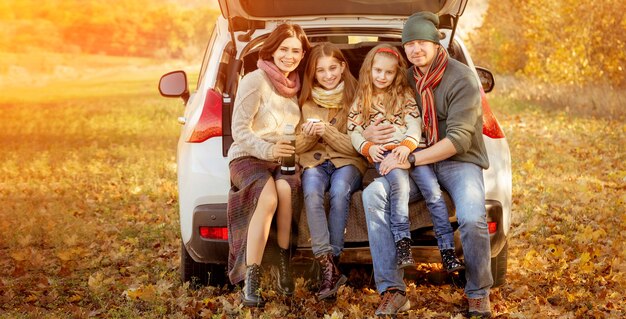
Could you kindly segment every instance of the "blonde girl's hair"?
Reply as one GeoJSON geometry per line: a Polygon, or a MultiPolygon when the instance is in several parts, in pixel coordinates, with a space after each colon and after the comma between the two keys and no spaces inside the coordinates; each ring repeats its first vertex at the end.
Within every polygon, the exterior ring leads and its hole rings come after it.
{"type": "Polygon", "coordinates": [[[308,56],[308,61],[305,68],[303,83],[299,100],[300,105],[312,98],[311,93],[314,86],[319,85],[315,77],[317,64],[318,59],[322,57],[332,57],[344,64],[345,68],[341,76],[344,83],[343,97],[342,100],[343,108],[347,111],[352,103],[355,95],[358,82],[350,72],[348,62],[340,49],[331,43],[323,42],[313,47],[308,56]]]}
{"type": "Polygon", "coordinates": [[[408,85],[406,72],[407,64],[397,48],[388,44],[380,44],[371,49],[366,56],[363,62],[359,73],[358,90],[358,96],[362,109],[363,119],[367,122],[369,119],[374,93],[373,79],[371,73],[373,65],[374,59],[377,55],[382,55],[396,59],[398,62],[396,75],[391,85],[386,89],[386,93],[383,99],[383,104],[385,108],[385,115],[387,119],[393,122],[393,112],[398,107],[402,107],[405,95],[411,91],[408,85]]]}

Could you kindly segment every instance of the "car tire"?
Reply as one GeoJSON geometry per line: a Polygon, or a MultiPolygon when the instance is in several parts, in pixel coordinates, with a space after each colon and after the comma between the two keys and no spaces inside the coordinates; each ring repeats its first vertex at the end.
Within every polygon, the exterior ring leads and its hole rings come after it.
{"type": "Polygon", "coordinates": [[[494,283],[492,287],[499,287],[506,283],[506,278],[507,269],[508,251],[508,240],[507,240],[498,255],[492,258],[491,259],[491,270],[494,283]]]}
{"type": "Polygon", "coordinates": [[[182,283],[190,282],[190,287],[194,289],[207,285],[220,287],[227,283],[227,278],[225,265],[201,263],[196,262],[189,254],[186,249],[184,244],[181,241],[181,249],[180,253],[181,259],[180,270],[182,283]]]}

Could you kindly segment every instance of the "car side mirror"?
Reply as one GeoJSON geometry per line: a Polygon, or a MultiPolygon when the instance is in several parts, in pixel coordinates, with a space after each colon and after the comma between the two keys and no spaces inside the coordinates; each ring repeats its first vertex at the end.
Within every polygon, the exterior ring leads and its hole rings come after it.
{"type": "Polygon", "coordinates": [[[490,71],[485,68],[476,66],[478,67],[475,67],[480,80],[482,86],[485,93],[491,92],[493,89],[495,85],[495,80],[493,75],[490,71]]]}
{"type": "Polygon", "coordinates": [[[190,96],[189,93],[186,72],[178,70],[180,71],[176,71],[170,72],[162,76],[159,82],[159,91],[162,96],[167,97],[181,97],[186,104],[190,96]]]}

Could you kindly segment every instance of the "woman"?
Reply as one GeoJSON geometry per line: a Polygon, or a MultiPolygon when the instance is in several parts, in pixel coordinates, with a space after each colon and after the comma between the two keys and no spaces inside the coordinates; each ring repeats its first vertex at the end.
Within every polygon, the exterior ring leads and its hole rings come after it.
{"type": "Polygon", "coordinates": [[[322,276],[317,298],[321,300],[335,294],[340,286],[346,282],[346,278],[338,269],[336,263],[343,249],[344,243],[344,233],[352,193],[361,187],[361,180],[367,164],[352,146],[350,139],[346,133],[347,113],[355,93],[357,82],[350,72],[345,58],[339,49],[328,43],[316,45],[312,50],[305,71],[303,88],[300,98],[302,109],[301,131],[296,142],[297,151],[300,155],[299,162],[303,168],[302,184],[313,253],[320,265],[322,276]],[[323,197],[328,190],[330,198],[330,212],[327,220],[323,197]]]}
{"type": "Polygon", "coordinates": [[[228,205],[229,253],[229,277],[233,285],[245,279],[241,302],[246,306],[263,306],[265,301],[260,293],[261,265],[273,218],[276,214],[277,240],[279,251],[279,264],[276,273],[278,291],[286,295],[293,294],[294,286],[290,271],[290,239],[292,214],[300,212],[301,200],[299,171],[292,175],[281,175],[279,161],[281,157],[294,155],[295,149],[282,136],[285,125],[297,125],[300,119],[300,112],[296,96],[301,86],[296,69],[310,45],[303,31],[299,25],[281,24],[268,36],[259,52],[258,69],[248,74],[240,81],[232,119],[233,143],[228,152],[231,182],[233,186],[229,194],[228,205]]]}

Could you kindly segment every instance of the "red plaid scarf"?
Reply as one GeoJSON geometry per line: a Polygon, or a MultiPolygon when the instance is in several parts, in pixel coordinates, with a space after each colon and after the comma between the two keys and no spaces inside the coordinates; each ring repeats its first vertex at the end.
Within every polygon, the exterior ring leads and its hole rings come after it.
{"type": "Polygon", "coordinates": [[[416,82],[416,89],[421,98],[422,106],[422,115],[426,137],[426,141],[428,146],[435,144],[438,140],[439,133],[436,109],[434,99],[433,90],[441,81],[448,62],[448,55],[445,49],[439,46],[437,54],[428,71],[424,75],[417,66],[413,66],[414,70],[413,74],[416,82]]]}

